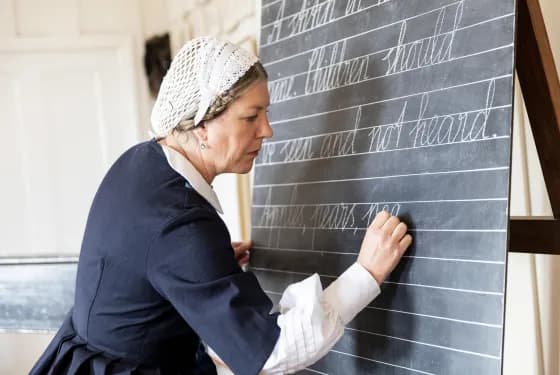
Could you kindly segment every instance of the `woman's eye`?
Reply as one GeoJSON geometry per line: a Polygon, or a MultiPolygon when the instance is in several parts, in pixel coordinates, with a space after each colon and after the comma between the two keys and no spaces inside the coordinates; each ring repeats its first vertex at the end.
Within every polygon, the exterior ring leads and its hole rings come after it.
{"type": "Polygon", "coordinates": [[[246,120],[250,122],[252,122],[256,121],[257,117],[258,117],[258,115],[254,115],[252,116],[246,117],[246,120]]]}

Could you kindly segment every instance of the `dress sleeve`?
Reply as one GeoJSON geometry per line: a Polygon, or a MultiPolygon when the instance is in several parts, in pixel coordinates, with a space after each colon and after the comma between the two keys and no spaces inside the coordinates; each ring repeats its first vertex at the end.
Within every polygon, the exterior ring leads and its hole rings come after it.
{"type": "Polygon", "coordinates": [[[219,356],[236,374],[257,374],[271,353],[279,337],[280,329],[277,324],[277,314],[270,314],[272,303],[262,290],[255,276],[251,273],[243,272],[236,262],[227,229],[219,217],[203,208],[193,208],[181,216],[169,220],[153,242],[146,260],[148,278],[156,290],[170,302],[192,328],[219,356]]]}
{"type": "Polygon", "coordinates": [[[324,356],[340,338],[344,331],[344,326],[348,323],[380,293],[379,286],[373,277],[359,263],[355,263],[323,291],[319,277],[315,274],[300,282],[290,285],[283,294],[279,304],[281,314],[278,318],[278,324],[281,329],[281,333],[273,351],[263,367],[261,374],[280,374],[296,372],[314,363],[324,356]]]}
{"type": "MultiPolygon", "coordinates": [[[[370,273],[358,263],[354,263],[340,276],[323,291],[319,276],[315,274],[297,283],[292,284],[286,288],[279,303],[279,308],[281,313],[278,317],[278,326],[282,329],[274,349],[261,370],[260,375],[283,374],[297,372],[316,362],[326,354],[341,337],[347,324],[381,292],[377,283],[370,273]]],[[[217,372],[221,375],[231,374],[231,370],[220,366],[217,372]]],[[[219,356],[209,348],[209,354],[221,363],[219,356]]]]}

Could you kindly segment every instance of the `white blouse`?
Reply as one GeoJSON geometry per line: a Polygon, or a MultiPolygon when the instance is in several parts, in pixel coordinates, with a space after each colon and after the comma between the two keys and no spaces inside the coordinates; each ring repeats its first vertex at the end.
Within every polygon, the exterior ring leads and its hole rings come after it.
{"type": "MultiPolygon", "coordinates": [[[[344,328],[356,315],[379,295],[380,291],[379,285],[367,270],[358,263],[355,263],[323,291],[318,273],[288,286],[280,299],[277,324],[280,328],[280,336],[270,356],[262,369],[260,374],[280,374],[296,372],[314,363],[326,354],[343,334],[344,328]]],[[[187,180],[193,188],[213,206],[218,213],[223,213],[217,195],[192,164],[182,155],[173,149],[163,146],[162,147],[170,166],[187,180]]],[[[215,359],[219,375],[232,374],[229,370],[209,347],[209,354],[215,359]]]]}

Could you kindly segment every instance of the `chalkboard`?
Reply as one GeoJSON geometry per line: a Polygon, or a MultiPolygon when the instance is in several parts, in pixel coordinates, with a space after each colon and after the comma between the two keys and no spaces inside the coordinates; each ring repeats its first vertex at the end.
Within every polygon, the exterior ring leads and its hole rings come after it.
{"type": "Polygon", "coordinates": [[[59,329],[63,320],[72,306],[74,301],[75,280],[77,268],[77,257],[54,257],[52,258],[24,258],[10,259],[4,258],[0,259],[0,332],[49,332],[53,333],[59,329]]]}
{"type": "Polygon", "coordinates": [[[334,349],[304,372],[331,374],[497,374],[501,372],[507,242],[514,57],[515,0],[354,0],[263,0],[260,56],[269,74],[271,105],[269,117],[275,136],[264,145],[255,167],[251,234],[255,244],[250,267],[267,293],[276,303],[286,286],[318,272],[325,287],[356,260],[365,229],[379,210],[388,210],[407,221],[415,243],[382,287],[382,294],[350,323],[334,349]]]}

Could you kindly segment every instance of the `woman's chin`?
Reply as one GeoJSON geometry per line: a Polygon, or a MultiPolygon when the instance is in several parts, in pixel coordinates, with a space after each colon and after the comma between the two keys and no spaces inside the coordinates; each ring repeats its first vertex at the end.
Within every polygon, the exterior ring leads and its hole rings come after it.
{"type": "Polygon", "coordinates": [[[252,168],[254,163],[253,159],[249,160],[251,161],[246,161],[238,164],[230,171],[226,172],[228,173],[245,174],[246,174],[250,172],[252,168]]]}
{"type": "Polygon", "coordinates": [[[241,174],[246,174],[250,172],[253,166],[253,162],[250,162],[249,165],[243,168],[242,168],[240,172],[237,173],[241,174]]]}

